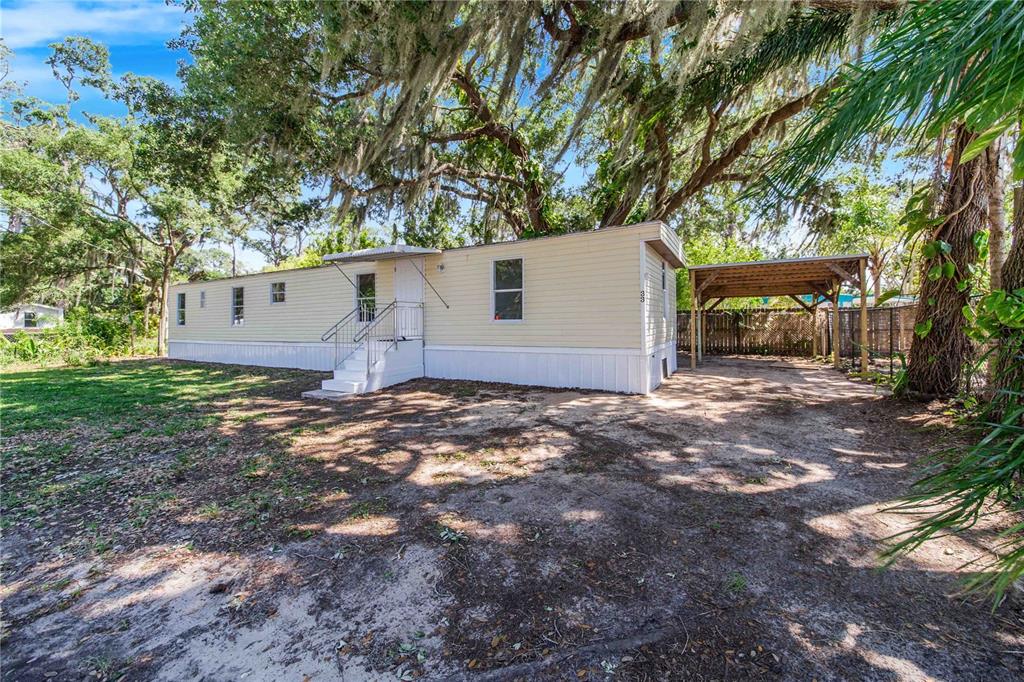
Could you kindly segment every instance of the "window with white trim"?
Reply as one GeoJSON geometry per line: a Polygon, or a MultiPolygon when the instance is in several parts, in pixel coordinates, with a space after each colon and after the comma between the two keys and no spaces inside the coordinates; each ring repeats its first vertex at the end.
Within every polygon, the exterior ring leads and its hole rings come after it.
{"type": "Polygon", "coordinates": [[[177,325],[182,326],[186,325],[186,293],[177,293],[176,317],[177,325]]]}
{"type": "Polygon", "coordinates": [[[205,308],[206,306],[206,294],[205,290],[201,290],[203,291],[200,291],[200,303],[199,307],[201,308],[205,308]]]}
{"type": "Polygon", "coordinates": [[[23,326],[26,328],[36,328],[38,324],[36,311],[25,311],[23,317],[23,326]]]}
{"type": "Polygon", "coordinates": [[[516,321],[523,320],[523,262],[521,258],[514,259],[494,260],[493,265],[493,275],[492,282],[493,320],[498,321],[516,321]]]}
{"type": "Polygon", "coordinates": [[[233,287],[231,301],[231,326],[240,326],[244,324],[244,287],[233,287]]]}
{"type": "Polygon", "coordinates": [[[282,303],[286,302],[286,286],[285,282],[275,282],[271,284],[271,304],[282,303]]]}

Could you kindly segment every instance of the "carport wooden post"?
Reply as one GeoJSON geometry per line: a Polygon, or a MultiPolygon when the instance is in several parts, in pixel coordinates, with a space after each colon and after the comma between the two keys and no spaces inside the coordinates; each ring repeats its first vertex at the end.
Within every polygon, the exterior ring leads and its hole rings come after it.
{"type": "Polygon", "coordinates": [[[866,275],[866,259],[859,259],[860,306],[860,315],[859,319],[860,329],[860,359],[861,371],[866,373],[868,370],[868,325],[867,302],[866,275]]]}
{"type": "Polygon", "coordinates": [[[703,355],[705,339],[705,308],[703,299],[698,296],[698,317],[699,321],[697,333],[698,333],[698,353],[697,358],[699,363],[703,363],[703,355]]]}
{"type": "Polygon", "coordinates": [[[840,303],[840,285],[839,281],[835,281],[833,285],[833,298],[832,302],[833,308],[834,331],[832,347],[833,359],[833,364],[836,369],[840,368],[841,327],[841,318],[839,305],[840,303]]]}
{"type": "MultiPolygon", "coordinates": [[[[812,323],[811,326],[812,348],[812,358],[817,357],[817,329],[816,325],[817,311],[817,305],[812,305],[811,310],[811,319],[812,323]]],[[[817,298],[816,296],[812,298],[812,302],[817,298]]]]}
{"type": "Polygon", "coordinates": [[[690,274],[691,306],[690,319],[690,363],[691,369],[696,369],[697,364],[696,317],[696,303],[697,299],[696,284],[696,272],[691,269],[690,274]]]}

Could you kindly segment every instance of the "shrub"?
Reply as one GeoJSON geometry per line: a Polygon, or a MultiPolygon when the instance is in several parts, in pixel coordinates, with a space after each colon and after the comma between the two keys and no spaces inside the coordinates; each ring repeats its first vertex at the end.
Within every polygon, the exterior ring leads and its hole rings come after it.
{"type": "Polygon", "coordinates": [[[971,395],[965,400],[967,429],[976,441],[968,448],[953,447],[940,451],[927,460],[926,475],[914,484],[912,492],[890,510],[926,515],[910,529],[896,536],[882,556],[889,562],[912,551],[928,540],[950,534],[964,533],[992,512],[1008,510],[1016,521],[1000,532],[994,558],[980,562],[968,587],[989,589],[998,604],[1009,587],[1024,576],[1024,524],[1020,515],[1024,510],[1024,345],[1024,289],[1013,292],[995,291],[983,298],[974,310],[965,309],[970,337],[989,350],[977,361],[974,372],[983,372],[989,361],[996,369],[992,390],[978,399],[971,395]]]}
{"type": "Polygon", "coordinates": [[[116,356],[151,353],[155,351],[155,340],[142,334],[143,318],[141,313],[134,313],[127,321],[122,313],[98,313],[76,308],[68,313],[63,324],[31,334],[19,330],[12,338],[0,337],[0,366],[16,363],[84,365],[94,363],[101,359],[116,356]]]}

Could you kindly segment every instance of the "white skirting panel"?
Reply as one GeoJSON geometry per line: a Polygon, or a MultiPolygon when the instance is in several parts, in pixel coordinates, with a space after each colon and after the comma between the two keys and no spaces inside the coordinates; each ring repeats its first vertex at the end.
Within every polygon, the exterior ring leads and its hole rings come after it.
{"type": "Polygon", "coordinates": [[[205,362],[330,371],[334,369],[334,345],[327,343],[246,342],[206,341],[179,341],[169,340],[168,345],[168,358],[205,362]]]}
{"type": "Polygon", "coordinates": [[[650,354],[648,360],[648,389],[652,391],[657,388],[664,379],[667,371],[667,375],[671,376],[677,369],[677,360],[676,343],[674,341],[664,344],[653,349],[650,354]]]}
{"type": "Polygon", "coordinates": [[[637,349],[615,349],[530,347],[451,346],[426,346],[425,351],[425,372],[427,377],[435,378],[472,380],[567,388],[585,388],[627,393],[644,393],[648,392],[646,357],[637,349]]]}

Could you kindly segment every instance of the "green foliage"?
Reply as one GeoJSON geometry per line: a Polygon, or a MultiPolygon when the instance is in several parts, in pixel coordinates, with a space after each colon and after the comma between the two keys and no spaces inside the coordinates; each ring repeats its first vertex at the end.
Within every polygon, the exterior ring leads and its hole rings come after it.
{"type": "MultiPolygon", "coordinates": [[[[685,260],[688,265],[696,265],[753,261],[763,259],[764,255],[759,247],[744,244],[731,237],[725,237],[713,231],[707,231],[695,236],[685,243],[685,260]]],[[[689,275],[687,271],[680,269],[676,273],[677,310],[690,310],[691,298],[689,275]]],[[[742,307],[759,304],[759,299],[730,299],[722,303],[730,307],[742,307]]]]}
{"type": "Polygon", "coordinates": [[[855,168],[834,180],[835,205],[813,228],[817,237],[814,245],[817,255],[833,255],[864,252],[868,254],[871,279],[876,283],[876,289],[880,291],[883,283],[893,286],[901,285],[899,268],[894,273],[891,264],[898,261],[894,256],[902,244],[897,189],[893,184],[880,182],[860,168],[855,168]]]}
{"type": "MultiPolygon", "coordinates": [[[[719,155],[734,137],[800,92],[808,93],[833,60],[894,12],[762,2],[723,11],[719,2],[647,3],[454,2],[438,3],[263,3],[198,0],[188,36],[179,42],[194,58],[182,71],[189,92],[224,125],[230,138],[258,156],[272,157],[301,174],[308,187],[323,188],[323,202],[340,218],[353,214],[358,221],[388,215],[410,232],[410,242],[436,243],[455,234],[491,240],[562,232],[678,215],[681,200],[665,201],[677,190],[685,200],[717,180],[710,177],[686,187],[704,153],[719,155]],[[700,139],[712,108],[719,111],[713,148],[703,149],[700,139]],[[457,229],[443,231],[438,221],[422,219],[436,210],[439,194],[447,201],[445,222],[457,229]],[[569,156],[591,178],[568,182],[563,164],[569,156]],[[572,200],[583,195],[589,207],[572,200]]],[[[785,131],[777,120],[750,131],[765,144],[745,154],[732,182],[753,172],[785,131]]]]}
{"type": "Polygon", "coordinates": [[[359,231],[353,239],[350,226],[348,229],[339,229],[318,237],[299,255],[285,260],[276,268],[270,269],[289,269],[307,267],[314,267],[323,265],[322,256],[329,254],[385,246],[385,242],[365,229],[359,231]]]}
{"type": "MultiPolygon", "coordinates": [[[[983,371],[989,362],[996,368],[995,395],[985,402],[971,398],[964,402],[968,410],[965,419],[968,430],[977,442],[966,449],[956,446],[941,451],[928,460],[925,476],[915,483],[910,494],[891,510],[927,515],[909,530],[896,536],[884,556],[890,562],[912,551],[928,540],[946,534],[967,532],[993,511],[1024,512],[1024,371],[1024,293],[1024,289],[1015,292],[995,291],[982,298],[974,309],[966,308],[964,313],[969,322],[969,336],[990,349],[977,363],[975,371],[983,371]]],[[[1024,522],[1017,521],[1000,533],[1001,541],[996,558],[981,566],[969,583],[970,587],[989,589],[998,602],[1013,583],[1024,575],[1024,522]]]]}
{"type": "Polygon", "coordinates": [[[63,324],[30,334],[20,330],[10,339],[0,336],[0,366],[22,363],[37,365],[53,364],[88,365],[109,357],[129,355],[135,353],[151,353],[155,351],[154,339],[144,336],[142,315],[138,312],[129,318],[117,313],[95,313],[79,308],[67,312],[63,324]]]}
{"type": "MultiPolygon", "coordinates": [[[[851,145],[869,135],[884,132],[907,139],[922,135],[934,138],[957,122],[964,121],[968,129],[992,139],[1024,115],[1024,71],[1020,63],[1024,32],[1024,4],[1010,0],[979,0],[975,2],[937,2],[914,0],[905,14],[890,29],[883,31],[862,62],[845,67],[840,73],[845,83],[831,94],[802,129],[790,150],[773,164],[759,190],[782,197],[797,197],[851,145]]],[[[1014,157],[1014,178],[1024,177],[1024,145],[1017,145],[1014,157]]],[[[964,150],[977,155],[984,147],[975,144],[964,150]]]]}

